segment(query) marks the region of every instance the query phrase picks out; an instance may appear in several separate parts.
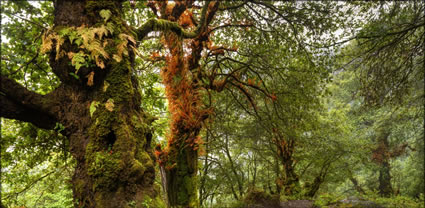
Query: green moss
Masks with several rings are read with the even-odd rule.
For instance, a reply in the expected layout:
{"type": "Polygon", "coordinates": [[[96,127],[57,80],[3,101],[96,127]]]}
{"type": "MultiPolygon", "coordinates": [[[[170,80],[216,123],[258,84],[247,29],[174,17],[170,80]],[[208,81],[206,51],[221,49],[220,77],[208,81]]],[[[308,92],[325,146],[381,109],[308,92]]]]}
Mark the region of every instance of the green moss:
{"type": "Polygon", "coordinates": [[[147,152],[143,151],[142,151],[137,155],[139,156],[135,159],[137,159],[144,164],[146,165],[144,166],[154,167],[153,161],[147,152]]]}
{"type": "Polygon", "coordinates": [[[188,201],[189,207],[197,207],[198,203],[197,190],[197,177],[195,176],[188,176],[188,175],[184,177],[184,185],[186,189],[188,192],[188,201]]]}
{"type": "Polygon", "coordinates": [[[166,205],[162,199],[158,196],[157,197],[156,196],[152,202],[151,207],[154,208],[166,208],[166,205]]]}
{"type": "MultiPolygon", "coordinates": [[[[100,10],[104,9],[108,9],[112,12],[116,14],[119,14],[119,11],[115,2],[113,1],[87,1],[86,6],[85,4],[85,9],[88,15],[94,17],[100,16],[99,13],[100,10]]],[[[104,20],[100,18],[100,20],[101,20],[103,21],[104,20]]]]}
{"type": "Polygon", "coordinates": [[[73,184],[74,191],[78,194],[76,195],[80,195],[83,191],[84,187],[86,183],[86,182],[80,179],[78,179],[73,183],[74,185],[73,184]]]}
{"type": "Polygon", "coordinates": [[[144,133],[148,131],[149,130],[148,121],[147,123],[146,119],[140,117],[135,115],[133,115],[132,118],[132,122],[134,126],[135,129],[133,130],[137,131],[141,131],[137,133],[142,133],[142,132],[144,133]]]}
{"type": "Polygon", "coordinates": [[[94,152],[91,156],[91,158],[87,158],[88,164],[89,162],[88,170],[88,174],[91,176],[103,178],[102,181],[105,180],[105,181],[112,178],[117,178],[117,177],[119,173],[122,168],[122,164],[119,158],[119,155],[115,154],[111,154],[105,151],[106,152],[94,152]]]}
{"type": "Polygon", "coordinates": [[[111,47],[111,43],[109,41],[108,44],[105,48],[105,51],[109,54],[117,54],[118,52],[116,47],[112,46],[111,47]]]}
{"type": "Polygon", "coordinates": [[[132,164],[130,171],[129,170],[130,174],[131,174],[144,175],[142,174],[146,171],[146,167],[141,163],[138,161],[133,159],[132,164]]]}
{"type": "Polygon", "coordinates": [[[130,67],[130,63],[128,58],[123,57],[123,60],[119,63],[115,63],[112,65],[110,73],[109,72],[105,80],[110,84],[107,91],[103,94],[104,99],[113,98],[115,103],[119,104],[123,102],[127,102],[130,101],[134,94],[134,91],[132,86],[131,79],[128,67],[130,67]]]}
{"type": "Polygon", "coordinates": [[[54,26],[53,31],[57,32],[55,33],[61,33],[59,32],[65,29],[69,29],[74,27],[69,27],[61,25],[57,26],[54,26]]]}

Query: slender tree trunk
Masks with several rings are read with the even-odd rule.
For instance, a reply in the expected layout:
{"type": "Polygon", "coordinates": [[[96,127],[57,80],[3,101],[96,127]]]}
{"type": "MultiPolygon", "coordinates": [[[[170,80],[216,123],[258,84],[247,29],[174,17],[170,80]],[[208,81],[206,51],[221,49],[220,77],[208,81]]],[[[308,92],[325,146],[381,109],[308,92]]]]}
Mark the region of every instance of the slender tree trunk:
{"type": "Polygon", "coordinates": [[[357,180],[357,179],[352,176],[351,175],[350,180],[353,184],[354,186],[354,187],[358,193],[364,195],[365,193],[365,192],[361,186],[359,184],[357,180]]]}
{"type": "MultiPolygon", "coordinates": [[[[159,199],[159,189],[154,184],[155,170],[150,148],[152,135],[149,127],[152,120],[140,107],[141,101],[137,81],[133,74],[134,54],[130,49],[131,41],[127,40],[128,44],[122,45],[129,55],[122,55],[122,61],[117,61],[111,58],[99,58],[104,64],[103,69],[98,63],[94,64],[94,60],[84,59],[87,65],[80,68],[78,73],[69,58],[70,52],[90,54],[88,46],[94,44],[94,38],[88,41],[85,48],[79,47],[66,36],[62,36],[63,43],[58,45],[60,41],[56,38],[54,50],[50,51],[50,64],[53,70],[62,81],[62,85],[55,91],[59,108],[57,112],[59,120],[65,127],[65,134],[70,140],[70,151],[77,163],[74,175],[72,179],[75,207],[127,207],[131,206],[142,207],[144,203],[159,207],[162,203],[159,199]],[[79,78],[75,78],[72,74],[76,74],[79,78]]],[[[114,32],[103,37],[96,36],[103,46],[110,56],[117,51],[117,44],[124,42],[122,35],[132,36],[132,32],[121,19],[121,1],[69,1],[57,0],[55,4],[55,14],[53,31],[59,32],[66,28],[85,28],[89,31],[107,22],[112,24],[114,32]],[[111,12],[109,20],[99,15],[102,10],[111,12]]],[[[101,49],[92,49],[92,54],[101,49]]]]}
{"type": "Polygon", "coordinates": [[[323,183],[325,181],[325,177],[327,176],[329,168],[330,168],[332,163],[337,160],[342,156],[341,155],[337,156],[333,156],[326,159],[322,165],[319,175],[317,175],[310,187],[304,187],[308,189],[307,193],[304,195],[311,198],[315,196],[320,187],[323,183]]]}
{"type": "Polygon", "coordinates": [[[209,172],[209,161],[208,163],[209,157],[209,133],[207,130],[206,136],[205,153],[205,157],[202,174],[200,181],[200,187],[199,194],[200,192],[199,199],[201,208],[202,206],[204,201],[207,201],[208,195],[206,192],[205,181],[206,183],[207,176],[209,172]]]}
{"type": "Polygon", "coordinates": [[[228,135],[225,135],[225,152],[230,164],[230,167],[233,174],[236,179],[239,194],[238,198],[242,198],[243,194],[243,186],[242,182],[239,177],[239,175],[234,164],[234,162],[231,156],[229,148],[229,142],[228,135]]]}

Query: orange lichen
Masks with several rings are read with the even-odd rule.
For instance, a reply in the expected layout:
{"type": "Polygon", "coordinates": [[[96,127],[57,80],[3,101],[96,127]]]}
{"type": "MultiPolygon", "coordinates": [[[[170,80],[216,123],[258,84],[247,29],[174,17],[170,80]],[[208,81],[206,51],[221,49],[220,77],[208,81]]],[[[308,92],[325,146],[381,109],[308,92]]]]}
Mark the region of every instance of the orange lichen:
{"type": "Polygon", "coordinates": [[[150,58],[153,60],[155,60],[159,58],[160,56],[158,52],[152,52],[150,58]]]}
{"type": "Polygon", "coordinates": [[[167,2],[166,5],[165,14],[167,15],[171,15],[174,8],[176,4],[175,2],[167,2]]]}
{"type": "Polygon", "coordinates": [[[271,98],[273,102],[277,101],[277,97],[273,92],[270,96],[270,98],[271,98]]]}
{"type": "Polygon", "coordinates": [[[193,15],[191,11],[185,10],[180,17],[178,21],[179,24],[184,28],[190,27],[194,26],[192,19],[193,19],[193,15]]]}
{"type": "MultiPolygon", "coordinates": [[[[169,111],[171,115],[170,124],[170,130],[167,136],[167,146],[163,151],[155,153],[156,154],[161,155],[159,162],[163,164],[167,168],[173,168],[173,161],[164,161],[167,159],[163,155],[165,152],[169,158],[178,153],[177,149],[187,147],[191,147],[192,151],[197,151],[202,143],[202,139],[197,135],[202,126],[202,122],[211,111],[210,109],[206,110],[202,108],[202,102],[200,98],[200,88],[197,87],[193,80],[192,75],[188,68],[188,63],[192,56],[184,56],[183,41],[174,34],[167,34],[163,40],[169,51],[165,59],[167,65],[162,69],[160,74],[165,88],[165,94],[169,103],[169,111]]],[[[199,44],[192,40],[189,44],[199,44]]]]}

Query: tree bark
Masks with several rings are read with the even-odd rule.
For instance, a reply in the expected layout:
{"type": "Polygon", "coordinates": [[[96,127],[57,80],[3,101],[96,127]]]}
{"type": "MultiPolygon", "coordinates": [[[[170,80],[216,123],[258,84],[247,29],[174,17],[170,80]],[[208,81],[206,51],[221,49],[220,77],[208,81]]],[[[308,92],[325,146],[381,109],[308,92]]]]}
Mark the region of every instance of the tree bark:
{"type": "Polygon", "coordinates": [[[374,150],[372,158],[379,166],[379,194],[384,197],[389,197],[392,195],[393,191],[391,183],[391,177],[390,172],[391,168],[390,165],[390,161],[391,153],[388,138],[390,134],[386,128],[387,127],[381,127],[377,130],[378,134],[378,147],[374,150]]]}
{"type": "Polygon", "coordinates": [[[0,116],[2,117],[9,118],[32,123],[36,126],[40,128],[49,129],[53,129],[57,121],[54,115],[53,111],[53,107],[49,101],[51,96],[43,96],[28,90],[13,80],[3,76],[0,76],[0,105],[2,106],[0,109],[0,116]]]}
{"type": "MultiPolygon", "coordinates": [[[[152,119],[140,108],[141,102],[137,80],[133,75],[134,55],[130,49],[130,42],[124,50],[128,50],[129,56],[123,56],[121,61],[107,60],[105,69],[97,67],[81,68],[79,72],[80,80],[76,80],[63,70],[69,70],[69,60],[66,56],[58,60],[54,59],[54,53],[50,54],[51,66],[65,84],[63,90],[68,92],[67,106],[63,110],[61,120],[65,125],[71,146],[70,151],[78,163],[72,180],[74,197],[77,207],[115,207],[142,206],[147,203],[159,206],[161,203],[158,197],[159,189],[153,184],[155,175],[154,162],[150,153],[151,132],[149,126],[152,119]],[[93,85],[86,84],[89,80],[84,78],[94,72],[93,85]],[[89,108],[97,108],[93,111],[89,112],[89,108]],[[66,89],[71,85],[73,89],[66,89]]],[[[118,46],[113,44],[113,40],[119,40],[121,34],[132,35],[131,31],[121,19],[121,1],[104,1],[100,2],[90,1],[73,2],[65,1],[58,1],[55,8],[55,28],[86,25],[88,27],[92,27],[104,21],[100,14],[101,10],[110,10],[112,16],[110,21],[118,31],[110,35],[111,50],[118,46]]],[[[69,43],[69,49],[74,50],[73,46],[69,43]]]]}
{"type": "MultiPolygon", "coordinates": [[[[131,40],[135,33],[122,19],[122,1],[73,1],[57,0],[54,4],[54,27],[43,36],[48,39],[48,34],[56,34],[49,51],[49,63],[53,71],[61,81],[61,85],[52,92],[44,96],[28,91],[14,81],[2,76],[2,84],[0,96],[0,104],[6,107],[1,109],[1,116],[33,123],[40,128],[53,129],[57,121],[65,127],[63,133],[70,141],[70,152],[76,161],[76,167],[72,179],[74,202],[75,207],[100,207],[105,208],[114,207],[164,207],[163,203],[159,197],[159,187],[154,184],[155,173],[153,156],[151,152],[151,140],[152,136],[150,126],[153,119],[141,109],[141,97],[139,92],[137,80],[134,76],[134,52],[130,49],[136,45],[131,40]],[[113,24],[113,32],[106,34],[102,37],[97,34],[82,47],[65,35],[57,36],[66,29],[76,31],[85,29],[89,31],[108,23],[113,24]],[[70,52],[85,54],[84,65],[76,71],[75,63],[71,63],[70,52]],[[98,55],[95,62],[93,54],[102,49],[91,49],[87,47],[97,41],[102,41],[102,47],[110,57],[98,55]],[[110,16],[106,18],[100,15],[101,11],[110,11],[110,16]],[[122,55],[121,60],[112,58],[113,55],[122,55]],[[104,63],[103,68],[97,61],[104,63]]],[[[47,47],[46,41],[41,47],[47,47]]]]}
{"type": "Polygon", "coordinates": [[[389,197],[391,196],[393,191],[391,183],[390,166],[390,165],[388,161],[386,161],[382,163],[380,168],[379,171],[379,194],[384,197],[389,197]]]}
{"type": "Polygon", "coordinates": [[[202,126],[202,122],[204,114],[200,107],[199,91],[193,82],[189,78],[189,72],[187,66],[184,62],[183,55],[182,40],[175,33],[165,33],[166,44],[170,51],[170,56],[167,60],[167,67],[163,69],[161,73],[166,90],[166,93],[172,118],[170,124],[171,131],[168,140],[168,145],[165,151],[167,155],[166,163],[162,164],[165,168],[166,178],[167,195],[169,206],[174,207],[199,207],[197,191],[198,150],[200,142],[199,133],[202,126]]]}
{"type": "MultiPolygon", "coordinates": [[[[203,48],[201,42],[208,40],[208,25],[218,8],[218,2],[214,3],[210,8],[207,0],[201,12],[201,17],[194,33],[186,33],[174,29],[164,32],[164,36],[165,44],[169,51],[169,55],[166,58],[166,66],[161,71],[161,76],[165,87],[165,91],[169,104],[169,110],[171,114],[170,129],[167,146],[162,153],[164,160],[160,161],[160,165],[165,174],[163,185],[167,191],[168,206],[173,207],[199,207],[197,170],[198,172],[198,149],[202,142],[199,134],[202,127],[202,122],[210,115],[208,110],[203,109],[203,104],[200,98],[201,92],[200,81],[200,77],[194,76],[194,70],[200,71],[198,63],[201,57],[201,52],[203,48]],[[183,47],[183,38],[195,38],[191,45],[191,53],[186,56],[183,47]]],[[[160,1],[155,4],[157,4],[161,11],[161,19],[167,20],[172,28],[178,27],[177,22],[184,11],[189,7],[190,1],[177,1],[172,4],[160,1]]]]}
{"type": "Polygon", "coordinates": [[[234,176],[234,178],[236,178],[237,185],[239,194],[238,198],[242,198],[244,193],[243,192],[243,185],[241,179],[240,181],[240,176],[237,171],[230,153],[229,146],[229,141],[227,133],[225,136],[225,146],[224,150],[228,160],[229,160],[231,170],[234,176]]]}
{"type": "Polygon", "coordinates": [[[277,185],[280,186],[277,191],[280,192],[282,188],[285,195],[294,195],[300,191],[299,176],[295,173],[294,164],[293,153],[295,148],[295,144],[294,140],[290,139],[286,139],[281,136],[277,131],[273,131],[275,132],[275,144],[277,148],[277,155],[283,167],[282,178],[277,178],[277,185]]]}

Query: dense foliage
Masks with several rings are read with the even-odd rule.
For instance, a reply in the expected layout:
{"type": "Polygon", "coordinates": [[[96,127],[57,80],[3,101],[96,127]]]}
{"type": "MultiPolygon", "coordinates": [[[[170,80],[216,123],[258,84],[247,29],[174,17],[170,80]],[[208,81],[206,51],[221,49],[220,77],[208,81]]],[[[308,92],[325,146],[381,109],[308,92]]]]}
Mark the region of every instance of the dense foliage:
{"type": "MultiPolygon", "coordinates": [[[[65,83],[81,82],[85,87],[98,86],[104,92],[120,85],[121,79],[128,92],[115,92],[120,99],[131,93],[130,105],[140,102],[140,123],[132,123],[128,128],[145,138],[133,143],[142,147],[153,160],[151,181],[152,189],[161,193],[160,197],[152,195],[128,202],[126,207],[152,207],[168,205],[172,207],[245,207],[256,204],[267,207],[297,200],[321,207],[333,206],[424,207],[425,182],[424,107],[424,91],[425,5],[422,1],[366,2],[308,1],[285,2],[278,1],[122,1],[124,25],[112,25],[119,20],[108,10],[101,10],[98,27],[68,27],[55,34],[53,17],[57,1],[1,1],[1,70],[2,82],[11,80],[35,93],[47,96],[65,83]],[[75,70],[60,77],[51,62],[68,56],[68,66],[75,70]],[[111,65],[131,66],[130,75],[121,77],[103,74],[111,65]],[[60,42],[78,43],[87,52],[60,54],[60,42]],[[132,76],[139,83],[129,87],[124,78],[132,76]],[[96,83],[97,76],[104,76],[109,82],[96,83]],[[129,28],[142,28],[136,32],[134,39],[129,28]],[[108,41],[115,45],[116,49],[107,48],[108,41]],[[184,5],[184,10],[173,9],[184,5]]],[[[10,93],[3,83],[0,89],[0,104],[20,112],[13,118],[14,114],[1,109],[1,207],[80,207],[76,193],[74,170],[81,168],[81,159],[72,154],[75,147],[67,137],[70,126],[37,113],[35,105],[24,111],[9,105],[10,93]],[[37,117],[28,119],[25,115],[33,113],[37,117]]],[[[90,132],[88,149],[93,148],[93,164],[113,156],[113,162],[121,160],[113,154],[118,151],[108,139],[112,132],[122,132],[105,128],[106,150],[96,144],[103,129],[102,122],[116,122],[130,111],[116,100],[96,97],[105,101],[105,105],[97,101],[87,102],[87,111],[96,121],[90,132]],[[111,113],[115,109],[127,109],[115,119],[105,116],[101,106],[111,113]]],[[[90,169],[98,181],[111,179],[110,172],[100,173],[90,169]]],[[[95,180],[93,190],[104,184],[95,180]]],[[[107,164],[122,166],[118,162],[107,164]]]]}

